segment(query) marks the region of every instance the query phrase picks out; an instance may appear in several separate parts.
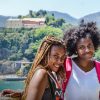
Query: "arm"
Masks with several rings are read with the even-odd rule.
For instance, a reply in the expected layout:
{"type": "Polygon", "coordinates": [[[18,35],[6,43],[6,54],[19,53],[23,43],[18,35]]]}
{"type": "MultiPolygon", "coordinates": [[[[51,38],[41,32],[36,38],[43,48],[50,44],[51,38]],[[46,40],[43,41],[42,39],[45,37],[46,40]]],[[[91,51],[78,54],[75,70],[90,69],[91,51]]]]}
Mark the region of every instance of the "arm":
{"type": "Polygon", "coordinates": [[[26,96],[26,100],[41,100],[46,87],[47,87],[48,79],[47,78],[47,74],[46,70],[42,69],[38,69],[40,70],[37,70],[33,76],[33,77],[29,84],[27,98],[26,96]]]}

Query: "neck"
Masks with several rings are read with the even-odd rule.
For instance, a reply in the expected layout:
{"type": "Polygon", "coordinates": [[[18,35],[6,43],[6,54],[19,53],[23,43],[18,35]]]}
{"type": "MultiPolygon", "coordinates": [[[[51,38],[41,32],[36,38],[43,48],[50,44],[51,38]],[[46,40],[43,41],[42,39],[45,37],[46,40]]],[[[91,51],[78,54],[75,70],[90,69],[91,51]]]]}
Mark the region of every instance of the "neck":
{"type": "Polygon", "coordinates": [[[94,64],[92,60],[85,60],[78,58],[77,57],[75,61],[76,63],[83,71],[87,72],[93,69],[94,68],[94,64]]]}

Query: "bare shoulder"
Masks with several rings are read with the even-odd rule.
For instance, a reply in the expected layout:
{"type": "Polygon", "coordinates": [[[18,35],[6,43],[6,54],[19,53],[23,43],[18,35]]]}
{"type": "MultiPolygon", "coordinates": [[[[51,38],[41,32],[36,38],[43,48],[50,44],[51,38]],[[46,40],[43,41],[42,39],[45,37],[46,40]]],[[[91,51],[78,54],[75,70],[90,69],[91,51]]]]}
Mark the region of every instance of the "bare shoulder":
{"type": "Polygon", "coordinates": [[[27,100],[41,100],[42,97],[46,87],[47,87],[48,82],[47,71],[44,69],[37,69],[34,74],[29,84],[27,98],[27,100]]]}
{"type": "Polygon", "coordinates": [[[32,78],[32,81],[34,81],[34,80],[39,82],[40,81],[46,81],[47,79],[47,71],[44,69],[38,69],[34,74],[32,78]]]}
{"type": "Polygon", "coordinates": [[[47,71],[46,70],[41,68],[42,69],[38,69],[34,74],[35,75],[43,76],[47,75],[47,71]]]}

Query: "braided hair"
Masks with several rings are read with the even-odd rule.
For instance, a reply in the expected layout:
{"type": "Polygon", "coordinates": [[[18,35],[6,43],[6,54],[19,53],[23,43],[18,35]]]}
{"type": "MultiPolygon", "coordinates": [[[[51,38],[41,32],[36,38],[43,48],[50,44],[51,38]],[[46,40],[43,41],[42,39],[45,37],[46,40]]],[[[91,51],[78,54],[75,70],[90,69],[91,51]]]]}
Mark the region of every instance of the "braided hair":
{"type": "Polygon", "coordinates": [[[41,66],[45,68],[47,70],[48,70],[47,65],[48,60],[50,52],[52,46],[55,45],[62,47],[65,49],[66,49],[65,46],[64,42],[62,40],[58,39],[53,36],[48,36],[44,37],[43,41],[40,46],[38,50],[37,49],[37,53],[34,60],[31,68],[27,76],[26,83],[25,81],[26,85],[25,90],[22,97],[22,100],[25,100],[26,96],[27,96],[28,86],[32,78],[37,67],[41,67],[41,66]]]}

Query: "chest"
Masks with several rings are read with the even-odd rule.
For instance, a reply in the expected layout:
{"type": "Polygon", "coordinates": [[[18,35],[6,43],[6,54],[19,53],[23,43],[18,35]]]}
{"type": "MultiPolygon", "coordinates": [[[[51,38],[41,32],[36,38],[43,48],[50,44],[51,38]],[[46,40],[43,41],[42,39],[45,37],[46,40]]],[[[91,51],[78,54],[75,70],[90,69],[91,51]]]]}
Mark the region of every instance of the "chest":
{"type": "Polygon", "coordinates": [[[72,69],[71,77],[70,77],[68,85],[69,84],[72,86],[74,86],[74,88],[88,90],[95,89],[93,90],[100,88],[100,85],[98,80],[97,75],[95,68],[93,69],[92,70],[88,72],[84,72],[80,69],[72,69]]]}
{"type": "Polygon", "coordinates": [[[84,100],[98,100],[99,96],[100,86],[97,75],[95,68],[94,67],[91,71],[87,72],[82,71],[81,69],[76,66],[72,67],[72,72],[66,89],[66,94],[68,94],[67,98],[72,98],[68,100],[73,100],[74,97],[74,100],[81,100],[79,99],[84,100]]]}

